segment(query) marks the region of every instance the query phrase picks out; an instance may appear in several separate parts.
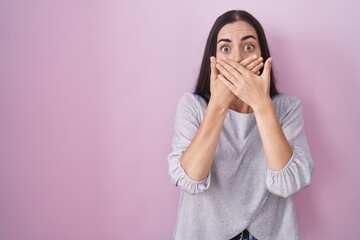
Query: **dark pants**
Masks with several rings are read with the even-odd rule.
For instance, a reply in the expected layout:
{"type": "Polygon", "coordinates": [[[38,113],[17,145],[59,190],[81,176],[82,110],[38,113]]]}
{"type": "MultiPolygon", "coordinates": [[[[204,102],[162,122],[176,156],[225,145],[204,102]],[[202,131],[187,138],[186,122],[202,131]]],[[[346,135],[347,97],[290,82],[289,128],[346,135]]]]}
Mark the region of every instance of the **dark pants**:
{"type": "MultiPolygon", "coordinates": [[[[258,240],[254,237],[252,235],[250,239],[249,232],[245,229],[243,232],[243,238],[241,239],[246,240],[258,240]]],[[[230,239],[231,240],[238,240],[240,239],[241,233],[236,236],[230,239]]]]}

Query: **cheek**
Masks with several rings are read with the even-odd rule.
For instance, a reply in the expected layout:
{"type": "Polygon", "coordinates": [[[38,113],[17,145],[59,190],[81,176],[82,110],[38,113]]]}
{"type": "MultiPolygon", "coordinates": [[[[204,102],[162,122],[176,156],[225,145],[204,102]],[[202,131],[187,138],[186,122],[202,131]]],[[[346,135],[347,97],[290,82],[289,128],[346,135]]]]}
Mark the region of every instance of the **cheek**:
{"type": "Polygon", "coordinates": [[[243,56],[244,54],[244,58],[251,57],[249,56],[257,55],[259,58],[261,55],[261,50],[257,48],[257,49],[254,50],[250,52],[245,52],[244,50],[243,56]]]}
{"type": "Polygon", "coordinates": [[[262,56],[261,50],[259,49],[257,49],[254,54],[256,54],[258,56],[262,56]]]}
{"type": "Polygon", "coordinates": [[[218,50],[216,52],[216,58],[218,58],[223,60],[227,59],[225,58],[229,56],[225,56],[227,55],[222,52],[218,50]]]}
{"type": "Polygon", "coordinates": [[[261,49],[258,47],[257,47],[254,52],[253,54],[256,54],[258,56],[262,56],[261,49]]]}
{"type": "Polygon", "coordinates": [[[216,57],[218,57],[222,55],[223,54],[220,50],[216,50],[216,57]]]}

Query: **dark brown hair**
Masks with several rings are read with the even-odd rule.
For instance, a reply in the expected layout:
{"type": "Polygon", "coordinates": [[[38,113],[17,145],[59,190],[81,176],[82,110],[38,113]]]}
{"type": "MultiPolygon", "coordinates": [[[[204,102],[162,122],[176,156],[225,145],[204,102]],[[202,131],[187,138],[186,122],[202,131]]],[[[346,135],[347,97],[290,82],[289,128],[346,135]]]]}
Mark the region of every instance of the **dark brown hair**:
{"type": "MultiPolygon", "coordinates": [[[[262,55],[264,62],[270,57],[270,53],[264,31],[260,23],[249,13],[245,11],[239,10],[232,10],[225,13],[218,17],[210,31],[206,44],[202,61],[200,71],[194,93],[201,96],[208,102],[211,96],[210,89],[210,75],[211,71],[210,66],[210,56],[216,56],[216,44],[218,34],[222,27],[229,23],[233,23],[237,21],[243,21],[249,24],[255,29],[258,36],[262,55]]],[[[276,81],[274,73],[272,67],[270,75],[271,79],[270,84],[270,97],[272,98],[279,93],[276,87],[276,81]]],[[[262,73],[263,69],[261,69],[260,74],[262,73]]]]}

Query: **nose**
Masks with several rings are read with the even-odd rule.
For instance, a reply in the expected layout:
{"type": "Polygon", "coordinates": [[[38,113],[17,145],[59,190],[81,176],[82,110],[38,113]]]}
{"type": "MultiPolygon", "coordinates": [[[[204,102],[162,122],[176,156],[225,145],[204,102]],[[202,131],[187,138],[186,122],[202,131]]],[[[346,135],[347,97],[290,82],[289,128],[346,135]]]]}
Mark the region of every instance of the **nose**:
{"type": "Polygon", "coordinates": [[[242,60],[242,56],[241,55],[240,50],[236,50],[238,51],[234,51],[234,55],[233,58],[236,62],[240,62],[242,60]]]}

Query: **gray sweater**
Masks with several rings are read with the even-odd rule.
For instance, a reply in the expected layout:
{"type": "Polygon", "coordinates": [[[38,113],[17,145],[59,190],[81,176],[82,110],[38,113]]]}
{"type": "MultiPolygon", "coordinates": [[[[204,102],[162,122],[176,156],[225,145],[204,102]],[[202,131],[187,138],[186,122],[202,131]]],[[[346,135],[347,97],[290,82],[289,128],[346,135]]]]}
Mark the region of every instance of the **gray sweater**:
{"type": "Polygon", "coordinates": [[[197,181],[190,178],[181,166],[179,161],[182,154],[190,144],[203,120],[207,106],[207,102],[199,96],[191,93],[185,93],[178,103],[176,115],[175,132],[172,144],[173,149],[168,157],[169,173],[172,183],[181,188],[177,221],[173,238],[180,240],[228,240],[246,229],[259,240],[285,240],[300,239],[297,226],[295,210],[292,196],[306,187],[310,184],[313,165],[303,126],[303,119],[300,101],[294,97],[287,95],[277,95],[273,100],[277,115],[286,136],[293,150],[293,155],[288,163],[282,170],[275,172],[268,168],[254,114],[244,114],[228,110],[220,136],[211,171],[205,180],[197,181]]]}

